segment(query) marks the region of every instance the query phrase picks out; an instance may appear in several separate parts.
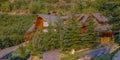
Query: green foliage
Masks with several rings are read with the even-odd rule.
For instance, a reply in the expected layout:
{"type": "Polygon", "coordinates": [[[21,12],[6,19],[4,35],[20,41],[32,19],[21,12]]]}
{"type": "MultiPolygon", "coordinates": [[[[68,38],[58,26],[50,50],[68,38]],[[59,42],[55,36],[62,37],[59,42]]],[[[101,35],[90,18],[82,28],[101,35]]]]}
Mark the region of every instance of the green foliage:
{"type": "Polygon", "coordinates": [[[45,0],[42,2],[54,3],[58,2],[60,0],[45,0]]]}
{"type": "Polygon", "coordinates": [[[9,0],[0,0],[0,7],[1,5],[1,4],[9,0]]]}
{"type": "MultiPolygon", "coordinates": [[[[34,14],[37,13],[45,13],[50,11],[51,10],[56,10],[61,9],[65,12],[62,13],[66,12],[65,13],[69,11],[71,6],[73,5],[71,4],[77,4],[79,9],[75,9],[79,11],[76,12],[78,13],[82,12],[87,13],[84,11],[89,10],[88,12],[96,12],[96,10],[93,6],[95,5],[93,4],[94,2],[88,0],[84,1],[81,0],[77,1],[72,1],[66,0],[62,1],[56,0],[16,0],[11,3],[9,3],[10,7],[10,12],[13,11],[20,10],[24,10],[22,11],[26,10],[29,11],[29,12],[34,14]],[[60,6],[59,7],[59,8],[56,7],[60,6]]],[[[0,4],[1,7],[2,4],[5,5],[3,4],[7,2],[11,2],[9,1],[2,1],[5,2],[0,4]]],[[[9,9],[9,7],[6,7],[6,9],[9,9]]],[[[7,12],[5,10],[2,11],[7,12]]]]}
{"type": "Polygon", "coordinates": [[[48,10],[54,9],[52,8],[54,7],[50,5],[53,3],[56,3],[60,0],[51,0],[53,1],[47,0],[41,0],[43,1],[37,0],[32,1],[34,0],[16,0],[11,3],[10,1],[4,0],[6,1],[1,1],[0,4],[0,11],[5,12],[9,12],[19,10],[24,10],[22,11],[26,10],[33,14],[40,13],[46,13],[47,12],[48,14],[48,10]],[[47,4],[44,4],[45,3],[47,4]]]}
{"type": "Polygon", "coordinates": [[[85,1],[79,0],[78,5],[77,3],[79,12],[89,14],[98,12],[97,11],[97,10],[95,6],[96,6],[96,2],[97,0],[96,1],[86,0],[85,1]],[[87,12],[86,13],[86,11],[87,11],[87,12]]]}
{"type": "Polygon", "coordinates": [[[40,53],[43,52],[56,49],[59,49],[60,45],[59,47],[60,43],[59,45],[59,40],[56,38],[58,38],[57,33],[52,26],[49,26],[47,30],[49,31],[47,32],[43,32],[41,29],[35,33],[32,39],[32,42],[31,42],[33,45],[33,50],[35,51],[39,51],[40,53]]]}
{"type": "Polygon", "coordinates": [[[118,0],[106,0],[102,1],[104,0],[99,0],[98,2],[97,0],[97,5],[96,6],[97,10],[107,16],[111,16],[114,12],[112,11],[116,10],[116,7],[120,6],[120,2],[119,4],[120,1],[118,0]]]}
{"type": "Polygon", "coordinates": [[[59,40],[57,39],[58,35],[57,37],[57,32],[54,31],[54,27],[53,29],[51,26],[48,28],[48,32],[44,34],[43,41],[41,41],[41,45],[43,45],[45,46],[42,46],[44,52],[45,49],[45,51],[48,50],[46,51],[51,50],[58,49],[59,47],[59,40]],[[46,38],[46,36],[47,36],[47,37],[46,38]]]}
{"type": "Polygon", "coordinates": [[[57,35],[57,40],[58,40],[60,45],[60,49],[63,50],[64,49],[63,46],[64,35],[64,31],[63,22],[62,20],[58,18],[57,22],[56,23],[56,28],[55,26],[57,35]]]}
{"type": "MultiPolygon", "coordinates": [[[[108,14],[110,18],[110,19],[108,23],[112,25],[112,31],[115,33],[119,33],[120,29],[119,25],[120,27],[120,22],[119,24],[120,21],[120,17],[119,19],[120,13],[119,14],[120,8],[120,3],[116,3],[119,2],[120,2],[120,1],[116,1],[118,0],[114,1],[113,3],[109,3],[109,4],[111,7],[111,9],[110,9],[107,7],[105,7],[107,11],[108,9],[109,15],[107,12],[106,15],[108,14]],[[110,16],[111,16],[112,17],[110,17],[110,16]]],[[[118,41],[116,40],[119,40],[120,37],[117,36],[120,34],[115,34],[115,41],[117,41],[118,44],[120,42],[118,41]]]]}
{"type": "Polygon", "coordinates": [[[11,11],[11,7],[9,2],[5,2],[3,5],[2,3],[0,8],[2,10],[0,11],[7,12],[11,11]]]}
{"type": "Polygon", "coordinates": [[[28,58],[28,53],[29,55],[30,51],[27,47],[18,47],[20,48],[16,50],[18,51],[13,52],[12,55],[13,58],[17,57],[20,58],[28,58]]]}
{"type": "Polygon", "coordinates": [[[31,4],[30,2],[29,9],[32,13],[36,13],[40,5],[38,4],[36,3],[38,2],[32,2],[31,4]]]}
{"type": "Polygon", "coordinates": [[[120,30],[120,27],[119,27],[120,26],[120,23],[119,22],[120,22],[120,18],[119,17],[120,15],[119,16],[117,16],[110,19],[109,23],[111,23],[113,26],[112,29],[114,32],[118,32],[120,30]],[[111,22],[112,22],[112,23],[111,22]]]}
{"type": "Polygon", "coordinates": [[[16,9],[23,10],[28,10],[28,7],[30,3],[30,0],[15,0],[15,1],[11,3],[11,6],[12,10],[18,10],[16,9]]]}
{"type": "Polygon", "coordinates": [[[81,43],[80,29],[80,25],[79,27],[78,23],[74,17],[72,15],[71,20],[70,18],[67,22],[67,24],[64,28],[64,33],[65,31],[64,36],[64,49],[67,50],[73,49],[77,49],[81,48],[82,44],[81,46],[82,41],[81,43]]]}
{"type": "MultiPolygon", "coordinates": [[[[97,8],[99,12],[103,13],[105,16],[109,17],[109,22],[108,23],[112,26],[111,30],[112,28],[113,33],[117,33],[115,32],[120,33],[118,31],[120,30],[120,26],[119,28],[120,24],[119,21],[120,23],[120,17],[119,19],[120,13],[119,14],[120,8],[120,0],[106,0],[102,1],[104,0],[100,0],[96,2],[98,3],[96,7],[97,8]]],[[[114,36],[118,38],[118,34],[117,34],[114,36]]],[[[115,38],[115,40],[116,40],[116,39],[115,38]]],[[[117,38],[117,40],[118,40],[118,39],[117,38]]]]}
{"type": "Polygon", "coordinates": [[[3,43],[1,45],[3,46],[0,46],[0,48],[10,47],[11,46],[21,44],[19,43],[23,42],[23,37],[25,34],[25,33],[29,27],[30,27],[32,23],[35,18],[35,16],[33,15],[27,15],[29,16],[25,15],[9,15],[3,14],[5,15],[0,15],[0,41],[3,43]]]}
{"type": "Polygon", "coordinates": [[[93,20],[92,19],[88,19],[86,25],[86,32],[83,34],[82,35],[83,38],[82,39],[83,44],[82,42],[83,46],[84,44],[84,47],[94,47],[97,43],[97,32],[95,30],[96,25],[95,24],[93,20]]]}
{"type": "Polygon", "coordinates": [[[45,9],[46,8],[46,6],[42,4],[41,4],[41,2],[38,2],[38,1],[37,2],[32,2],[29,4],[29,9],[31,13],[36,14],[36,13],[43,13],[44,11],[47,11],[47,9],[45,9]],[[43,11],[43,10],[45,10],[43,11]]]}

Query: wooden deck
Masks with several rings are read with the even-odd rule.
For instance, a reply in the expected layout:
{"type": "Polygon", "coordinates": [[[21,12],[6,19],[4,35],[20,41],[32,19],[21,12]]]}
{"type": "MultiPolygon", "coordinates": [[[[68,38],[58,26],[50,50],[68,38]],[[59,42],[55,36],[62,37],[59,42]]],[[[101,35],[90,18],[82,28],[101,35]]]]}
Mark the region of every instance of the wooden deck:
{"type": "Polygon", "coordinates": [[[25,42],[19,45],[7,48],[6,48],[2,50],[0,50],[0,59],[1,59],[5,56],[9,54],[14,51],[16,51],[19,47],[20,46],[25,46],[27,42],[25,42]]]}

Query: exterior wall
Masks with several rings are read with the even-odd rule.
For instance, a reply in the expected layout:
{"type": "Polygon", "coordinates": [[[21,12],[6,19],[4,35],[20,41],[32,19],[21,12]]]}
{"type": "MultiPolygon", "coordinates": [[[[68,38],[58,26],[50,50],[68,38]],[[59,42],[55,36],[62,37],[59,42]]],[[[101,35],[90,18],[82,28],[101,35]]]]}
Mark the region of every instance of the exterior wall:
{"type": "Polygon", "coordinates": [[[101,34],[100,41],[102,43],[107,43],[113,40],[113,36],[112,32],[101,32],[102,36],[101,34]]]}
{"type": "Polygon", "coordinates": [[[113,39],[110,37],[101,37],[100,40],[101,43],[107,43],[111,41],[113,39]]]}
{"type": "Polygon", "coordinates": [[[81,28],[81,32],[80,33],[82,34],[86,32],[86,25],[84,23],[81,28]]]}
{"type": "Polygon", "coordinates": [[[67,23],[67,19],[64,19],[63,24],[66,25],[67,23]]]}
{"type": "Polygon", "coordinates": [[[42,17],[37,16],[36,19],[36,21],[30,28],[27,32],[28,33],[24,36],[23,40],[24,38],[24,41],[26,41],[31,38],[37,29],[40,28],[45,29],[44,25],[43,27],[43,22],[46,21],[41,18],[42,17]]]}
{"type": "Polygon", "coordinates": [[[35,24],[35,30],[39,29],[37,28],[42,28],[43,29],[44,28],[43,23],[44,22],[46,21],[41,18],[42,17],[37,16],[35,24]]]}

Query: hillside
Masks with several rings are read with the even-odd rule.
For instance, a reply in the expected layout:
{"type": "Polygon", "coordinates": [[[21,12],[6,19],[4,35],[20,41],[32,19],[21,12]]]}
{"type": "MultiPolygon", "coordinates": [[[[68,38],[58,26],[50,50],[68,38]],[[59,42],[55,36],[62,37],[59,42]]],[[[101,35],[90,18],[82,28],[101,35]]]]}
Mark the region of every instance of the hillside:
{"type": "Polygon", "coordinates": [[[71,1],[67,0],[64,1],[60,0],[6,0],[2,1],[2,0],[0,2],[0,9],[1,13],[6,13],[10,12],[10,14],[28,14],[33,13],[31,14],[42,13],[47,13],[51,10],[52,10],[56,9],[58,5],[61,6],[59,5],[64,6],[65,6],[64,3],[65,5],[66,3],[66,7],[68,3],[68,6],[71,1]]]}
{"type": "Polygon", "coordinates": [[[3,14],[5,15],[0,15],[0,49],[12,46],[20,44],[22,41],[23,43],[23,37],[25,34],[25,33],[31,25],[33,22],[35,18],[35,16],[33,15],[7,15],[3,14]]]}
{"type": "Polygon", "coordinates": [[[116,55],[115,54],[120,50],[119,48],[117,49],[118,45],[120,45],[120,0],[0,0],[0,60],[6,58],[12,60],[28,60],[26,59],[34,60],[38,60],[33,58],[36,57],[39,59],[46,60],[86,60],[86,58],[90,60],[111,60],[115,57],[116,59],[116,56],[120,56],[120,53],[116,55]],[[12,48],[11,50],[11,47],[17,47],[16,49],[12,48]]]}
{"type": "Polygon", "coordinates": [[[102,0],[99,1],[95,0],[3,0],[3,1],[1,0],[0,3],[0,13],[4,13],[15,14],[34,14],[43,13],[47,13],[51,11],[52,10],[62,11],[63,15],[67,14],[70,10],[72,6],[77,6],[77,11],[75,12],[79,13],[83,12],[85,13],[98,12],[98,11],[99,10],[95,9],[99,7],[99,3],[103,2],[102,1],[102,0]],[[86,11],[86,10],[90,10],[87,12],[86,11]]]}

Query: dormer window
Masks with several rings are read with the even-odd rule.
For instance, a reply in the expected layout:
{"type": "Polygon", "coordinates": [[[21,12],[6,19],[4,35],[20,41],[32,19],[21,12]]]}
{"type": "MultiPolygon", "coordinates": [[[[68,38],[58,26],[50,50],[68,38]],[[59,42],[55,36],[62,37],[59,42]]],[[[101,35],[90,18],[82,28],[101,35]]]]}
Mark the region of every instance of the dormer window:
{"type": "Polygon", "coordinates": [[[43,22],[43,26],[46,27],[50,26],[49,25],[48,22],[43,22]]]}

